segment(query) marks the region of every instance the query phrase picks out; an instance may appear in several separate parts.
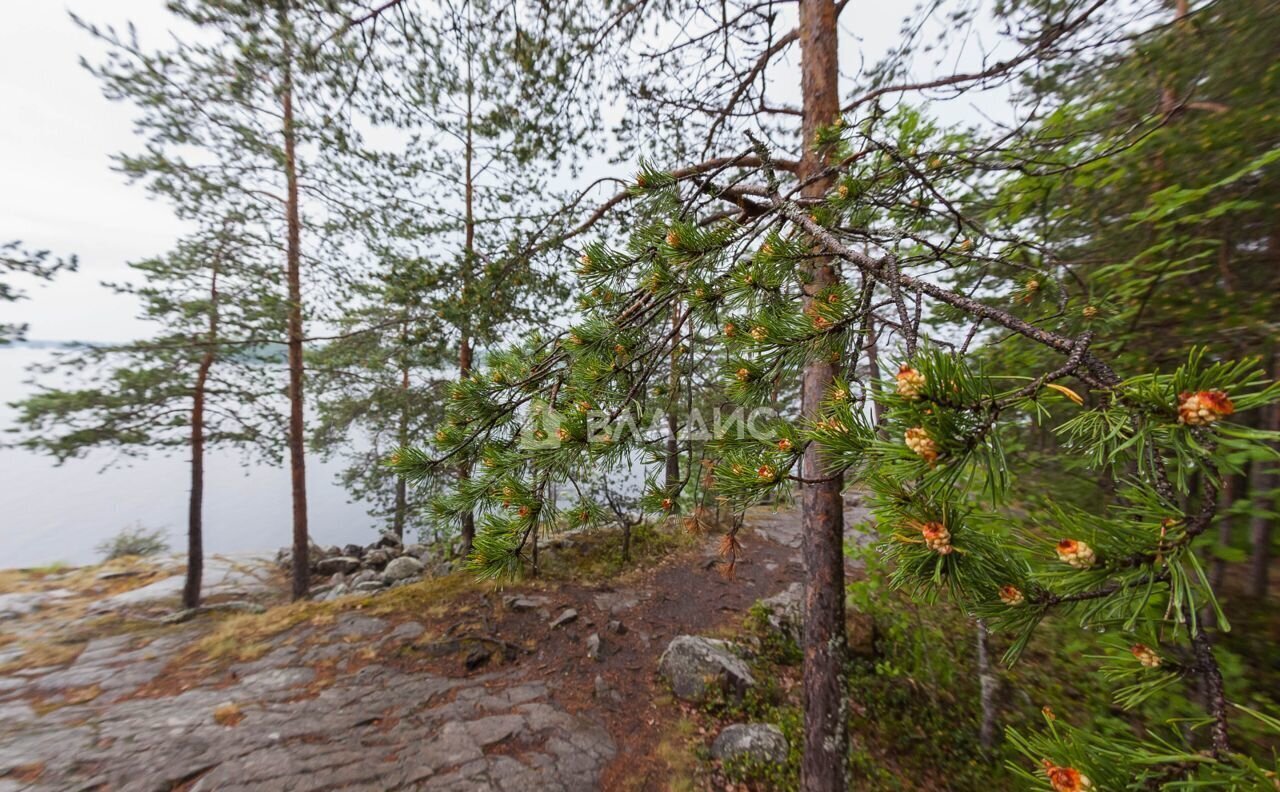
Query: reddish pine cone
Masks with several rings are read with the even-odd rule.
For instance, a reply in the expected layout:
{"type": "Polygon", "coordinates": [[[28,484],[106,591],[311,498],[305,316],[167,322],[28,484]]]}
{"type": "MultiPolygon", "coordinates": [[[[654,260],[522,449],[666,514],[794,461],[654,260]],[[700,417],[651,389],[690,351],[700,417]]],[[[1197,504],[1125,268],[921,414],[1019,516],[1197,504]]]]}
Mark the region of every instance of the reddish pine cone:
{"type": "Polygon", "coordinates": [[[899,396],[909,400],[919,399],[926,382],[925,377],[919,371],[904,363],[896,376],[896,390],[899,396]]]}
{"type": "Polygon", "coordinates": [[[1143,644],[1134,644],[1131,648],[1131,652],[1136,659],[1146,668],[1158,668],[1162,663],[1162,659],[1155,651],[1143,644]]]}
{"type": "Polygon", "coordinates": [[[773,466],[765,464],[759,467],[757,471],[758,478],[763,481],[774,481],[777,475],[776,470],[773,466]]]}
{"type": "Polygon", "coordinates": [[[793,446],[790,440],[786,438],[783,438],[777,441],[776,445],[779,450],[784,452],[791,451],[793,446]]]}
{"type": "Polygon", "coordinates": [[[1178,403],[1179,423],[1194,426],[1206,426],[1224,417],[1234,413],[1234,405],[1225,392],[1220,390],[1185,392],[1179,394],[1178,403]]]}
{"type": "Polygon", "coordinates": [[[736,333],[736,327],[734,323],[730,322],[725,324],[723,331],[726,337],[734,337],[736,333]]]}
{"type": "Polygon", "coordinates": [[[1048,780],[1055,792],[1085,792],[1094,788],[1092,782],[1075,768],[1055,765],[1047,759],[1042,760],[1048,780]]]}
{"type": "Polygon", "coordinates": [[[1011,607],[1019,606],[1025,602],[1024,594],[1016,587],[1012,585],[1005,585],[1000,587],[999,592],[999,597],[1004,604],[1011,607]]]}
{"type": "Polygon", "coordinates": [[[1062,539],[1055,548],[1059,559],[1077,569],[1088,569],[1096,563],[1096,556],[1092,548],[1082,541],[1070,539],[1062,539]]]}
{"type": "Polygon", "coordinates": [[[923,427],[914,427],[907,430],[905,434],[905,440],[907,447],[931,465],[935,463],[940,451],[937,444],[923,427]]]}
{"type": "Polygon", "coordinates": [[[951,534],[944,524],[940,522],[929,522],[921,525],[921,532],[925,543],[928,548],[942,555],[950,554],[954,549],[951,543],[951,534]]]}

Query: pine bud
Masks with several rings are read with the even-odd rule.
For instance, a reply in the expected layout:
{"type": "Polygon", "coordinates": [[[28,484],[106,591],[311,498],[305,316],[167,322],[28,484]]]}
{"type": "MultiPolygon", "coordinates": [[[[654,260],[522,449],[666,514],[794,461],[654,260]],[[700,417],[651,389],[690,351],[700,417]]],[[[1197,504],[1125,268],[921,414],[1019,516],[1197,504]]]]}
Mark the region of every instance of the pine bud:
{"type": "Polygon", "coordinates": [[[751,371],[745,367],[737,369],[736,377],[739,382],[746,382],[750,380],[751,376],[751,371]]]}
{"type": "Polygon", "coordinates": [[[935,464],[939,454],[939,448],[936,441],[932,439],[924,427],[914,427],[907,430],[905,434],[905,440],[907,447],[931,465],[935,464]]]}
{"type": "Polygon", "coordinates": [[[435,432],[435,438],[437,442],[442,443],[447,440],[447,433],[442,429],[435,432]]]}
{"type": "Polygon", "coordinates": [[[735,323],[729,322],[725,324],[723,331],[725,336],[731,338],[736,335],[736,328],[735,323]]]}
{"type": "Polygon", "coordinates": [[[924,375],[909,365],[903,364],[895,378],[897,394],[908,400],[919,400],[926,383],[924,375]]]}
{"type": "Polygon", "coordinates": [[[1063,766],[1056,766],[1046,759],[1042,761],[1048,779],[1055,792],[1086,792],[1093,789],[1093,784],[1089,779],[1074,768],[1063,766]]]}
{"type": "Polygon", "coordinates": [[[661,502],[661,507],[663,511],[670,511],[672,508],[672,500],[669,498],[664,498],[661,502]]]}
{"type": "Polygon", "coordinates": [[[1089,569],[1096,563],[1096,554],[1086,543],[1072,539],[1063,539],[1056,545],[1056,551],[1060,560],[1077,569],[1089,569]]]}
{"type": "Polygon", "coordinates": [[[768,332],[766,328],[762,326],[755,326],[750,332],[751,337],[758,342],[764,342],[768,336],[768,332]]]}
{"type": "Polygon", "coordinates": [[[757,470],[757,477],[761,480],[771,482],[775,480],[777,475],[776,469],[770,465],[766,464],[760,466],[757,470]]]}
{"type": "Polygon", "coordinates": [[[586,253],[582,253],[579,259],[580,263],[579,272],[582,275],[590,274],[592,267],[592,262],[590,256],[586,253]]]}
{"type": "Polygon", "coordinates": [[[1005,585],[1000,587],[999,592],[999,597],[1004,604],[1011,607],[1015,607],[1021,605],[1025,602],[1025,597],[1022,591],[1013,585],[1005,585]]]}
{"type": "Polygon", "coordinates": [[[1134,657],[1139,661],[1141,665],[1147,668],[1158,668],[1162,663],[1162,658],[1153,650],[1141,643],[1132,645],[1130,650],[1134,657]]]}
{"type": "Polygon", "coordinates": [[[521,505],[518,510],[518,514],[521,518],[528,517],[531,511],[530,507],[527,505],[521,505]]]}
{"type": "Polygon", "coordinates": [[[837,189],[837,193],[841,199],[847,199],[849,195],[850,190],[848,184],[842,183],[837,189]]]}
{"type": "Polygon", "coordinates": [[[1233,414],[1235,410],[1234,405],[1225,392],[1220,390],[1179,393],[1178,402],[1179,423],[1194,426],[1206,426],[1226,416],[1233,414]]]}
{"type": "Polygon", "coordinates": [[[1095,306],[1091,305],[1087,305],[1082,310],[1083,317],[1087,320],[1091,320],[1097,317],[1099,313],[1099,309],[1095,306]]]}
{"type": "Polygon", "coordinates": [[[950,554],[954,549],[951,544],[951,534],[944,524],[940,522],[929,522],[921,525],[921,531],[926,547],[942,555],[950,554]]]}
{"type": "Polygon", "coordinates": [[[790,440],[786,438],[783,438],[777,441],[776,445],[779,450],[785,452],[791,451],[793,446],[790,440]]]}
{"type": "Polygon", "coordinates": [[[577,403],[577,408],[579,412],[584,414],[590,411],[592,406],[590,402],[585,400],[577,403]]]}
{"type": "Polygon", "coordinates": [[[673,228],[668,231],[665,240],[667,245],[671,247],[678,247],[680,242],[680,238],[676,230],[673,228]]]}
{"type": "Polygon", "coordinates": [[[557,430],[557,437],[559,441],[564,442],[568,441],[571,437],[570,431],[564,427],[559,427],[557,430]]]}

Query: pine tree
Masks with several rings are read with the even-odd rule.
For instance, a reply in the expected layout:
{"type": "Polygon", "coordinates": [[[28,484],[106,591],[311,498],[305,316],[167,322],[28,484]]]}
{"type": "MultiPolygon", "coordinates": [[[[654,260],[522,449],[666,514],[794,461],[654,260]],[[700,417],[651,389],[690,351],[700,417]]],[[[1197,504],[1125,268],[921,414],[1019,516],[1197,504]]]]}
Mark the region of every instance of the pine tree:
{"type": "Polygon", "coordinates": [[[125,33],[76,20],[109,48],[106,63],[90,70],[101,79],[108,98],[131,101],[138,106],[137,129],[147,143],[143,152],[119,157],[120,170],[167,195],[180,219],[202,217],[214,206],[237,213],[259,255],[277,255],[286,293],[279,304],[287,351],[288,441],[292,504],[293,596],[305,597],[309,586],[304,408],[306,393],[304,354],[306,322],[320,319],[330,299],[342,293],[345,274],[360,262],[351,234],[372,198],[343,163],[358,158],[364,146],[358,130],[377,94],[356,90],[377,62],[377,35],[351,36],[352,21],[365,13],[360,3],[295,0],[238,3],[180,0],[167,6],[178,22],[194,27],[192,34],[175,40],[167,50],[145,51],[131,26],[125,33]]]}
{"type": "MultiPolygon", "coordinates": [[[[1013,642],[1005,658],[1013,662],[1043,619],[1060,613],[1124,636],[1106,673],[1122,681],[1116,700],[1128,707],[1184,682],[1203,692],[1207,745],[1148,738],[1109,748],[1052,721],[1046,736],[1014,736],[1036,765],[1026,775],[1056,789],[1117,788],[1128,783],[1265,782],[1268,770],[1232,748],[1221,670],[1199,613],[1218,606],[1196,551],[1215,513],[1219,476],[1238,471],[1241,454],[1262,454],[1273,435],[1233,423],[1232,418],[1280,400],[1257,367],[1184,349],[1182,365],[1119,373],[1097,330],[1070,313],[1036,308],[1082,297],[1054,263],[1062,260],[1014,215],[991,209],[983,195],[998,192],[1014,172],[1086,174],[1117,151],[1029,124],[992,133],[941,128],[908,104],[886,110],[879,100],[940,88],[962,93],[996,82],[1027,80],[1093,48],[1106,53],[1118,21],[1098,13],[1102,4],[1018,4],[1022,52],[973,72],[896,83],[891,70],[829,115],[835,6],[801,5],[799,39],[806,85],[802,160],[789,163],[757,134],[733,155],[673,168],[643,167],[630,191],[604,208],[632,201],[662,220],[638,223],[623,240],[585,244],[579,270],[587,306],[582,320],[564,334],[535,334],[451,389],[449,415],[430,448],[403,451],[394,463],[409,478],[422,477],[453,456],[478,448],[481,475],[438,501],[442,514],[481,513],[472,566],[484,576],[518,573],[541,533],[564,523],[550,485],[617,465],[648,443],[619,418],[641,399],[673,349],[698,334],[713,335],[726,353],[723,386],[744,408],[767,406],[778,388],[803,383],[804,410],[746,438],[723,437],[715,449],[714,490],[740,508],[800,487],[804,495],[807,557],[804,790],[844,788],[839,629],[830,629],[840,603],[840,480],[870,488],[894,582],[931,604],[947,599],[1013,642]],[[1044,421],[1085,474],[1120,485],[1090,513],[1058,505],[1021,520],[1006,507],[1037,491],[1006,443],[1032,421],[1044,421]],[[872,327],[892,330],[877,349],[877,386],[854,379],[865,367],[872,327]],[[950,283],[990,271],[992,286],[950,283]],[[1069,159],[1045,167],[1042,157],[1050,150],[1069,159]]],[[[739,550],[733,528],[722,545],[730,559],[739,550]]],[[[668,505],[658,490],[647,501],[655,513],[668,505]]],[[[712,120],[706,130],[712,143],[726,124],[712,120]]],[[[584,502],[568,514],[592,514],[584,502]]]]}
{"type": "Polygon", "coordinates": [[[276,297],[262,285],[269,281],[269,270],[243,253],[247,246],[230,217],[227,222],[187,237],[169,255],[130,264],[142,283],[112,285],[113,290],[140,300],[143,319],[158,325],[158,332],[148,339],[117,346],[84,345],[58,354],[54,363],[40,367],[45,384],[57,373],[74,383],[63,389],[44,384],[36,394],[18,403],[18,423],[26,429],[19,445],[54,456],[60,463],[96,448],[112,449],[122,458],[190,451],[190,487],[188,518],[188,560],[183,599],[186,608],[199,606],[203,557],[204,464],[207,446],[232,447],[274,461],[279,455],[272,428],[280,420],[270,398],[278,349],[265,341],[280,334],[273,316],[276,297]]]}

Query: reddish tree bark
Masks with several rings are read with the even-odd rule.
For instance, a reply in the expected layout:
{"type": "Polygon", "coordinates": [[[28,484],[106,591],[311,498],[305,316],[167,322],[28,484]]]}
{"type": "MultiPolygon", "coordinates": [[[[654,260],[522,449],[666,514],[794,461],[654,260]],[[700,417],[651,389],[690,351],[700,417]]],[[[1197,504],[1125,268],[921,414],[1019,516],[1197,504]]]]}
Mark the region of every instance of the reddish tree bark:
{"type": "Polygon", "coordinates": [[[183,595],[184,608],[196,608],[200,604],[203,564],[203,529],[202,520],[204,480],[204,414],[208,375],[215,359],[218,328],[218,262],[215,257],[212,267],[210,294],[210,309],[207,344],[198,367],[194,388],[191,418],[191,484],[189,502],[188,531],[188,560],[183,595]]]}
{"type": "MultiPolygon", "coordinates": [[[[805,478],[813,483],[803,483],[803,549],[806,571],[803,632],[805,724],[804,751],[801,767],[801,788],[807,792],[832,792],[844,788],[846,742],[842,676],[845,643],[842,479],[838,476],[829,480],[824,455],[816,444],[809,444],[804,455],[805,478]]],[[[833,187],[831,176],[817,178],[826,166],[826,154],[816,147],[819,130],[834,123],[840,115],[837,55],[837,12],[834,0],[800,0],[799,11],[803,105],[803,157],[798,171],[805,197],[823,198],[833,187]]],[[[802,378],[802,411],[805,419],[813,419],[833,382],[840,364],[839,358],[807,363],[802,378]]],[[[837,282],[837,273],[831,259],[819,259],[808,265],[807,304],[818,291],[837,282]]]]}
{"type": "Polygon", "coordinates": [[[296,129],[294,117],[292,54],[289,38],[286,4],[281,3],[279,13],[280,28],[284,38],[281,98],[283,120],[284,166],[287,185],[286,206],[287,240],[286,244],[288,308],[287,325],[289,424],[288,436],[292,497],[292,595],[295,600],[306,597],[309,589],[309,546],[305,470],[303,368],[303,320],[300,275],[301,258],[300,241],[301,226],[296,151],[296,129]]]}

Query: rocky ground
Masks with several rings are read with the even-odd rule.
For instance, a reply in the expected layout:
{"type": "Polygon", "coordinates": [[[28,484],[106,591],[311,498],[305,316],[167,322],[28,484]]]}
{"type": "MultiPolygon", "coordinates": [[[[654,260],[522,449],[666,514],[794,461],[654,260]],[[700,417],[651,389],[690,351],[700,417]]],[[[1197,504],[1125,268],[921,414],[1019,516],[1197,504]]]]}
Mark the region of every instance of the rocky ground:
{"type": "MultiPolygon", "coordinates": [[[[729,579],[714,569],[711,538],[661,564],[605,582],[528,582],[502,589],[477,583],[462,573],[316,602],[274,607],[260,615],[205,614],[179,625],[154,620],[163,611],[172,612],[178,590],[171,565],[111,566],[31,577],[0,577],[0,792],[31,789],[180,790],[462,789],[533,790],[662,789],[668,767],[661,754],[682,669],[709,678],[720,672],[713,656],[703,668],[705,645],[684,658],[660,657],[679,635],[730,634],[754,601],[784,592],[799,578],[798,521],[792,512],[757,511],[743,535],[746,556],[729,579]]],[[[274,602],[286,584],[273,559],[214,558],[205,571],[210,600],[274,602]]],[[[743,727],[714,740],[714,751],[780,751],[770,731],[743,727]]]]}

